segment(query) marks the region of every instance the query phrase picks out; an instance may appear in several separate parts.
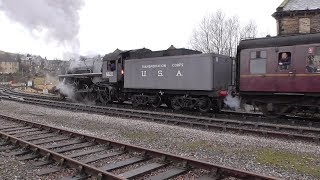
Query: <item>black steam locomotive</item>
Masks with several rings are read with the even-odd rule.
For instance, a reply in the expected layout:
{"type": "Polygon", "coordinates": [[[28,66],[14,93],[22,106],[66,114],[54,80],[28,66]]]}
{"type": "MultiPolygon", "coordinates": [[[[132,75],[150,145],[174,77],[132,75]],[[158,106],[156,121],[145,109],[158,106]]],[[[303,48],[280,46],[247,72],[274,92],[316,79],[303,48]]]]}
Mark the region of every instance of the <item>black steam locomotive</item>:
{"type": "Polygon", "coordinates": [[[151,106],[156,108],[163,104],[176,110],[183,109],[197,109],[202,112],[206,112],[212,109],[216,111],[220,111],[223,105],[223,100],[227,93],[229,87],[232,83],[232,59],[226,56],[214,54],[202,54],[201,52],[187,49],[177,49],[172,46],[169,49],[160,51],[152,51],[146,48],[133,50],[123,51],[117,50],[112,53],[105,55],[101,61],[76,67],[64,75],[59,75],[60,83],[60,93],[66,95],[79,101],[87,100],[100,104],[117,103],[121,103],[125,101],[131,101],[133,106],[151,106]],[[72,88],[72,95],[63,90],[72,88]]]}

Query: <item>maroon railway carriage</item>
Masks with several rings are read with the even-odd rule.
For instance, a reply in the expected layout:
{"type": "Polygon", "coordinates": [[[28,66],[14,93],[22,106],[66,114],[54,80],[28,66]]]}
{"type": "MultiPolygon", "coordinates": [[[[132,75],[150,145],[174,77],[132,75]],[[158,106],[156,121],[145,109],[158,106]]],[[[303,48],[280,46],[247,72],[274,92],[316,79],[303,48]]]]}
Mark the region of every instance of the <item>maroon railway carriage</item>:
{"type": "Polygon", "coordinates": [[[238,47],[237,62],[237,90],[244,101],[249,104],[256,105],[260,108],[265,115],[275,115],[292,114],[295,112],[318,112],[320,105],[320,33],[312,34],[289,36],[283,36],[262,38],[242,41],[238,47]]]}

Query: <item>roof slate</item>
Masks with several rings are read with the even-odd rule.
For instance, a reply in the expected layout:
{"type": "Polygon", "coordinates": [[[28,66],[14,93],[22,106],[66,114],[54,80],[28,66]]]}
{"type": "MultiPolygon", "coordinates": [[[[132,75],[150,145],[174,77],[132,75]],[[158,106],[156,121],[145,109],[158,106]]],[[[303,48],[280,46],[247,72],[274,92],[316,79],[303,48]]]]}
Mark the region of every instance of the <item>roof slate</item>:
{"type": "Polygon", "coordinates": [[[17,60],[14,55],[13,55],[9,53],[1,53],[0,56],[0,62],[17,62],[17,60]]]}
{"type": "Polygon", "coordinates": [[[288,2],[284,5],[283,10],[284,11],[288,11],[305,10],[309,10],[320,9],[320,0],[288,0],[288,2]]]}

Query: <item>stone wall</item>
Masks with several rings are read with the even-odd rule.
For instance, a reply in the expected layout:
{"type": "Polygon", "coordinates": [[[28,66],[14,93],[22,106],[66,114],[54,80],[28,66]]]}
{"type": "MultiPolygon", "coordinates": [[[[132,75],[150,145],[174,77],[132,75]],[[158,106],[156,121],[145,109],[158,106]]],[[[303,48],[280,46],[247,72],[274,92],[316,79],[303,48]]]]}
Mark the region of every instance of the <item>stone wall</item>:
{"type": "Polygon", "coordinates": [[[15,73],[19,71],[19,63],[17,62],[7,62],[3,61],[1,62],[0,63],[0,73],[4,74],[15,73]]]}
{"type": "Polygon", "coordinates": [[[313,33],[320,33],[320,14],[316,15],[312,15],[296,16],[288,16],[282,17],[277,20],[278,26],[278,34],[281,35],[294,34],[313,33]]]}
{"type": "Polygon", "coordinates": [[[311,18],[311,33],[320,32],[320,14],[316,15],[311,18]]]}

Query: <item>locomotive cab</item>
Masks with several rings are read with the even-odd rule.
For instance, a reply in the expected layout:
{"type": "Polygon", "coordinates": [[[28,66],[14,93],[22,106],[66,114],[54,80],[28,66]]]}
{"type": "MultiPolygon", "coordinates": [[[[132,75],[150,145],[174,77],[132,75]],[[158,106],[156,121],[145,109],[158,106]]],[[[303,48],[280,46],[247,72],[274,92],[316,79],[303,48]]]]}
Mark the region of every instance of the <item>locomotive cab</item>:
{"type": "Polygon", "coordinates": [[[103,62],[102,73],[102,78],[106,79],[109,83],[117,83],[123,79],[123,69],[122,58],[117,59],[119,60],[107,60],[103,62]]]}

